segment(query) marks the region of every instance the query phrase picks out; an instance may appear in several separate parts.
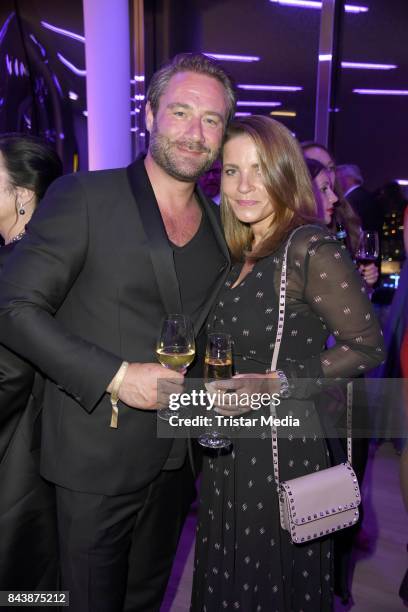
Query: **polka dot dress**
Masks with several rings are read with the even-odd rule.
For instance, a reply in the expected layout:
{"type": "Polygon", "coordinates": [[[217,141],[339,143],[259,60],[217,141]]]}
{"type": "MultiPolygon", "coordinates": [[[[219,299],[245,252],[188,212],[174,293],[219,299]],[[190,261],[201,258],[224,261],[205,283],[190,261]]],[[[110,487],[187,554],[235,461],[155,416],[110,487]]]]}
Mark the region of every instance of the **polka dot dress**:
{"type": "MultiPolygon", "coordinates": [[[[332,609],[332,540],[328,537],[300,545],[292,544],[288,535],[280,526],[278,502],[273,472],[270,435],[260,430],[258,438],[236,438],[229,449],[207,453],[204,461],[197,535],[191,610],[195,612],[211,612],[239,610],[247,612],[327,612],[332,609]]],[[[360,366],[371,368],[381,360],[382,342],[377,323],[353,265],[341,248],[325,231],[314,226],[307,226],[297,234],[289,252],[287,302],[284,334],[278,366],[290,375],[314,379],[323,376],[349,376],[361,372],[360,366]],[[338,333],[336,346],[325,352],[325,340],[335,329],[338,333]]],[[[232,289],[240,274],[241,264],[234,267],[219,298],[209,326],[213,330],[230,332],[234,339],[234,363],[236,373],[266,372],[270,364],[276,331],[279,280],[283,247],[273,255],[258,262],[242,283],[232,289]]],[[[308,436],[287,435],[279,441],[281,480],[300,476],[329,466],[328,452],[314,405],[310,398],[290,398],[279,409],[307,424],[308,436]]]]}

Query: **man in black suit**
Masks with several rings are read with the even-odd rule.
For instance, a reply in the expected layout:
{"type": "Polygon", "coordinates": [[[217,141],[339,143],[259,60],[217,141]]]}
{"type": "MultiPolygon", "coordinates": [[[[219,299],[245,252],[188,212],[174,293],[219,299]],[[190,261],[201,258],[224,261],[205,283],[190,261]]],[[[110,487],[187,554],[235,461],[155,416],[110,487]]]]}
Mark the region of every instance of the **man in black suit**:
{"type": "Polygon", "coordinates": [[[363,186],[363,178],[358,165],[344,164],[336,167],[336,176],[338,180],[346,198],[360,218],[363,230],[372,230],[381,233],[382,225],[382,213],[371,193],[366,190],[363,186]]]}
{"type": "Polygon", "coordinates": [[[214,299],[228,272],[229,258],[215,208],[194,185],[197,179],[217,159],[227,123],[234,113],[235,97],[231,82],[219,66],[203,55],[181,54],[154,75],[147,93],[146,124],[151,136],[147,156],[124,169],[84,173],[63,177],[53,184],[15,253],[5,266],[1,281],[0,341],[35,365],[47,378],[44,401],[41,467],[43,476],[56,485],[62,580],[62,588],[70,591],[72,612],[157,611],[163,596],[181,528],[193,494],[193,478],[185,443],[156,437],[157,379],[168,378],[167,391],[180,391],[184,375],[164,369],[155,360],[155,343],[161,319],[168,312],[184,312],[192,317],[198,337],[214,299]],[[119,398],[117,414],[113,395],[119,398]]]}

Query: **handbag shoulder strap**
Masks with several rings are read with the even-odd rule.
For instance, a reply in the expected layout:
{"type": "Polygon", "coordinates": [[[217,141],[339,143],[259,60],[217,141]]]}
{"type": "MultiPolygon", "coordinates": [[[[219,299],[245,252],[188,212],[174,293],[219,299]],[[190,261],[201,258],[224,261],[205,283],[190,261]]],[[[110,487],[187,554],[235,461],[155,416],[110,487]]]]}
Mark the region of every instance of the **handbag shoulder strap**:
{"type": "Polygon", "coordinates": [[[293,238],[297,231],[301,229],[304,226],[299,226],[292,231],[286,243],[283,256],[279,290],[279,309],[277,331],[274,349],[271,364],[271,371],[275,371],[277,364],[283,332],[285,313],[286,294],[287,272],[287,259],[289,247],[293,238]]]}
{"type": "MultiPolygon", "coordinates": [[[[283,333],[285,316],[286,296],[287,274],[287,261],[288,251],[293,238],[297,231],[304,226],[299,226],[292,231],[285,246],[283,257],[279,289],[279,306],[277,330],[275,343],[271,363],[271,372],[276,370],[283,333]]],[[[347,410],[346,414],[347,424],[347,454],[348,462],[352,465],[352,405],[353,383],[349,382],[347,385],[347,410]]],[[[279,475],[278,438],[276,425],[272,424],[272,449],[274,473],[275,481],[279,492],[279,475]]],[[[271,416],[276,417],[276,411],[272,402],[271,404],[271,416]]]]}

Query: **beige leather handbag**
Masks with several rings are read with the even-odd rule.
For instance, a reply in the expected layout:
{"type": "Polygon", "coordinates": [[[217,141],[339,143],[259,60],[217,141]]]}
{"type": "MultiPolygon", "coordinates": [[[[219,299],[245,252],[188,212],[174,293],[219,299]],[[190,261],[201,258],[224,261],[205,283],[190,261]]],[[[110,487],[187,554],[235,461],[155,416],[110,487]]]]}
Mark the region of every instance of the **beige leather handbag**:
{"type": "MultiPolygon", "coordinates": [[[[358,507],[361,501],[361,497],[358,482],[352,467],[352,445],[351,434],[352,412],[352,382],[348,382],[347,387],[347,462],[300,477],[280,482],[279,477],[279,462],[277,427],[272,425],[272,448],[274,476],[278,491],[281,528],[289,532],[293,543],[300,544],[351,526],[357,522],[359,515],[358,507]]],[[[271,365],[271,372],[276,370],[284,323],[286,296],[287,258],[289,246],[298,228],[292,232],[286,245],[283,260],[280,284],[279,315],[276,340],[271,365]]],[[[271,415],[276,416],[275,407],[271,405],[271,415]]]]}

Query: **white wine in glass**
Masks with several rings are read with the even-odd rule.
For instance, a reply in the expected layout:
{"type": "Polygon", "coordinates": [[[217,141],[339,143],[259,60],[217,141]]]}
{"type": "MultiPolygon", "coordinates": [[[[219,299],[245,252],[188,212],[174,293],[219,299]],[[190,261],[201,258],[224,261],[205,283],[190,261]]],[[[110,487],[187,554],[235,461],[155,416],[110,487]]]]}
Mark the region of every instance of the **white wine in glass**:
{"type": "Polygon", "coordinates": [[[204,372],[204,377],[206,381],[215,380],[231,379],[232,375],[232,356],[228,354],[222,358],[212,357],[210,355],[206,355],[205,359],[204,372]]]}
{"type": "MultiPolygon", "coordinates": [[[[221,380],[231,379],[233,374],[232,369],[233,362],[232,359],[232,343],[230,334],[220,333],[208,333],[207,343],[204,366],[204,379],[206,383],[221,380]]],[[[210,430],[202,434],[198,438],[199,444],[205,447],[214,449],[221,448],[227,448],[231,443],[230,438],[215,427],[211,427],[210,430]]]]}
{"type": "MultiPolygon", "coordinates": [[[[190,318],[183,314],[169,314],[163,320],[156,347],[156,353],[158,361],[165,367],[175,371],[182,371],[190,365],[194,359],[195,355],[195,344],[193,327],[190,318]]],[[[175,413],[168,408],[158,410],[158,416],[164,420],[169,420],[170,416],[174,416],[175,413]]]]}
{"type": "Polygon", "coordinates": [[[194,358],[195,354],[194,347],[187,350],[177,347],[172,347],[168,347],[158,348],[156,352],[158,361],[164,366],[170,369],[178,371],[188,367],[192,362],[194,358]]]}

